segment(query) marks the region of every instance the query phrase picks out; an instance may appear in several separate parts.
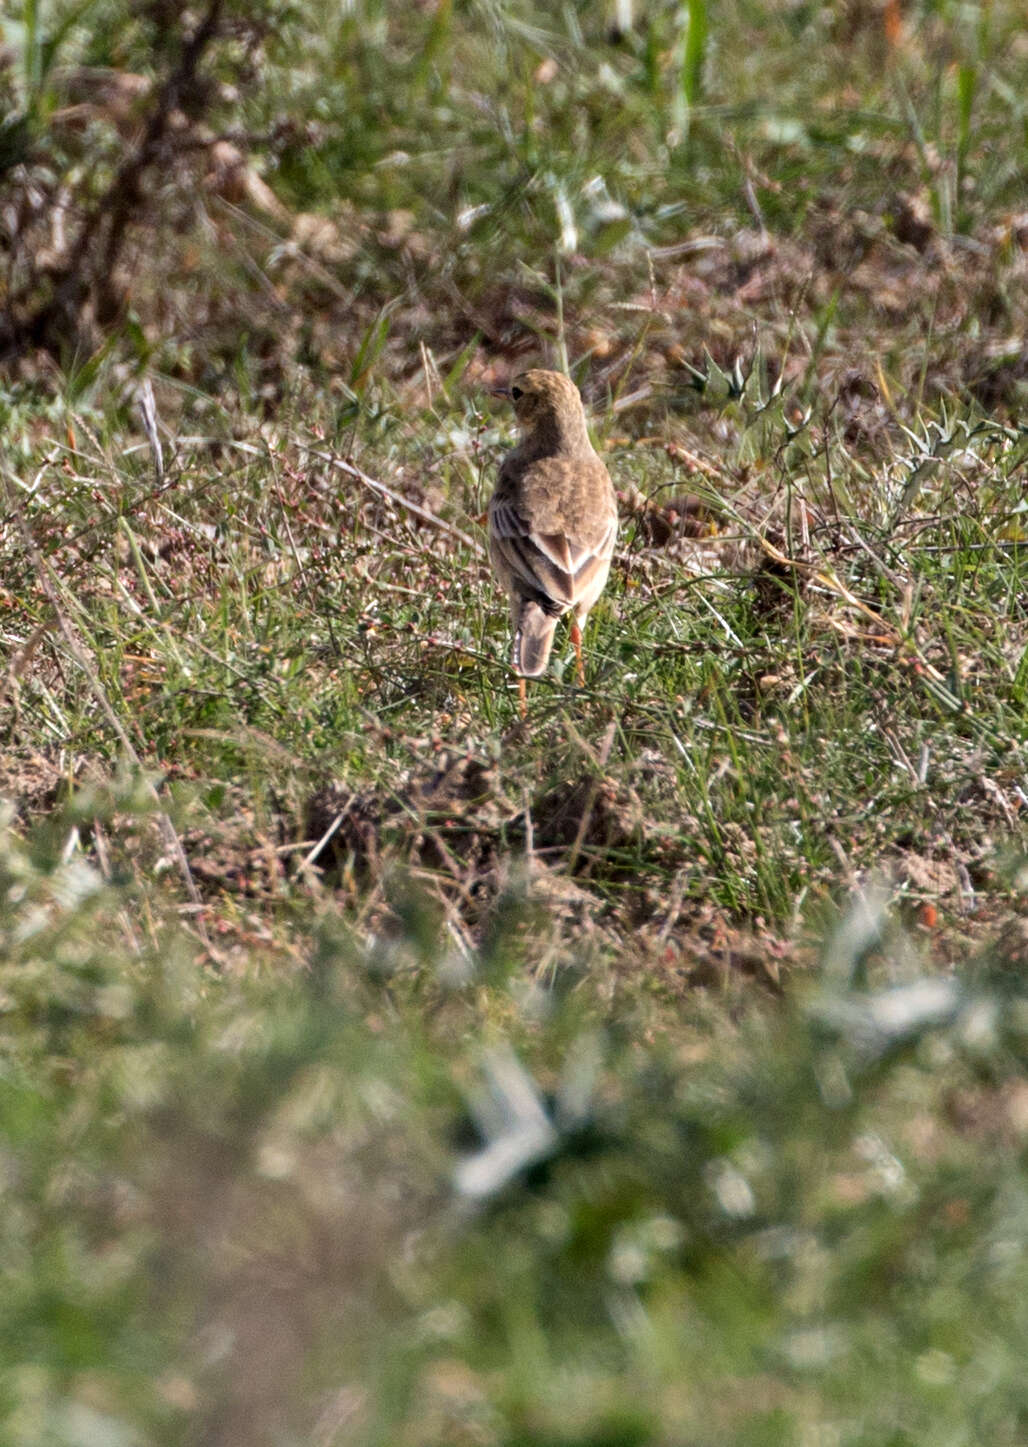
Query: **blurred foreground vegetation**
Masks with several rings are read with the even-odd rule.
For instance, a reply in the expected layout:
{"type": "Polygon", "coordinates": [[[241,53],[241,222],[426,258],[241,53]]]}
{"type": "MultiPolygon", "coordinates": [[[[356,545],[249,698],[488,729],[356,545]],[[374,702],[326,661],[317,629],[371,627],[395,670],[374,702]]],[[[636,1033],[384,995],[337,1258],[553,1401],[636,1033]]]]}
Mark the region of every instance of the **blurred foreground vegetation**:
{"type": "Polygon", "coordinates": [[[0,874],[0,1441],[18,1444],[242,1443],[958,1447],[1026,1440],[1028,769],[1028,348],[1028,47],[1021,6],[850,0],[845,4],[230,3],[86,3],[9,6],[0,22],[0,627],[0,874]],[[483,389],[538,361],[571,369],[619,489],[622,549],[587,638],[588,686],[557,656],[520,727],[506,661],[507,615],[487,572],[478,520],[511,430],[483,389]]]}
{"type": "Polygon", "coordinates": [[[1028,1413],[1024,1372],[1028,1198],[1022,1160],[1028,1128],[1028,1008],[1024,928],[956,978],[925,975],[928,961],[889,925],[880,896],[840,921],[809,981],[783,1002],[695,997],[671,1016],[631,989],[612,1013],[591,987],[527,987],[519,959],[498,941],[467,974],[414,931],[389,960],[358,951],[329,911],[316,927],[306,969],[214,979],[198,971],[190,945],[78,857],[5,839],[4,968],[2,1326],[7,1442],[264,1441],[620,1443],[965,1442],[1020,1443],[1028,1413]],[[869,987],[869,967],[890,982],[869,987]]]}

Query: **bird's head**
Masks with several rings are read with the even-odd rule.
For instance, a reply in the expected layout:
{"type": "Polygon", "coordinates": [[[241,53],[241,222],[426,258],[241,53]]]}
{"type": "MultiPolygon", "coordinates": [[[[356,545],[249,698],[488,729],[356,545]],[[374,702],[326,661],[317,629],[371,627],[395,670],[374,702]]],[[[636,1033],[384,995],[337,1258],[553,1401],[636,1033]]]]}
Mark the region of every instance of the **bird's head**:
{"type": "Polygon", "coordinates": [[[526,434],[541,432],[575,437],[584,432],[584,413],[580,393],[574,383],[563,374],[545,369],[532,369],[515,377],[508,387],[492,389],[492,394],[511,401],[517,420],[526,434]]]}

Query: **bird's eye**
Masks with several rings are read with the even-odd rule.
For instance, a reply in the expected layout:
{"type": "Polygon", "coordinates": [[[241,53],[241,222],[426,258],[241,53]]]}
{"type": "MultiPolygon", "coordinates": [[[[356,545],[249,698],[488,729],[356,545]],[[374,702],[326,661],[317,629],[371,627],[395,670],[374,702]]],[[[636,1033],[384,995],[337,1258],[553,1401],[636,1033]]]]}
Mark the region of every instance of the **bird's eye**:
{"type": "Polygon", "coordinates": [[[513,400],[518,401],[523,395],[523,390],[515,385],[511,390],[511,396],[513,400]]]}

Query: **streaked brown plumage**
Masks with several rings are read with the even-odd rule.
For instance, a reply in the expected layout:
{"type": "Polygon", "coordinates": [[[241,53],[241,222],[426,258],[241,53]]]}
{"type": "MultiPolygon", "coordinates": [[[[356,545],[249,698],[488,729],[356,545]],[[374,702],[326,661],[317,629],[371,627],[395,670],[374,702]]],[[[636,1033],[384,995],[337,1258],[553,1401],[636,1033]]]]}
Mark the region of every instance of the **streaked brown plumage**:
{"type": "Polygon", "coordinates": [[[541,674],[546,668],[558,619],[569,611],[575,615],[571,634],[577,657],[579,682],[584,682],[580,631],[607,581],[617,530],[616,502],[609,473],[590,443],[580,394],[572,381],[560,373],[535,368],[515,378],[509,389],[496,389],[495,394],[510,399],[523,433],[522,442],[505,457],[488,511],[490,557],[497,576],[509,595],[514,637],[512,659],[524,700],[524,678],[541,674]]]}

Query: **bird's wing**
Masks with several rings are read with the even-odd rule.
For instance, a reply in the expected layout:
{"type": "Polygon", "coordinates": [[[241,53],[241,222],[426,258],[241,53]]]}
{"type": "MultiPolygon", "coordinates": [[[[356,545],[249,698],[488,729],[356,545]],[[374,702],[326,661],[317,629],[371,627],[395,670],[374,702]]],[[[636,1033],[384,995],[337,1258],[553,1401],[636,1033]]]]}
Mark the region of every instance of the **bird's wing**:
{"type": "Polygon", "coordinates": [[[573,554],[574,578],[574,592],[576,601],[588,592],[601,573],[604,579],[597,585],[602,588],[613,557],[617,531],[617,519],[615,514],[610,519],[608,528],[593,546],[583,547],[573,554]]]}
{"type": "Polygon", "coordinates": [[[535,532],[513,504],[502,502],[493,505],[490,511],[490,531],[492,544],[521,589],[531,595],[539,595],[562,609],[573,604],[575,563],[568,538],[560,534],[535,532]]]}
{"type": "Polygon", "coordinates": [[[608,570],[613,552],[617,526],[616,517],[611,517],[605,531],[594,541],[587,543],[576,540],[563,533],[545,533],[534,530],[511,503],[499,502],[492,507],[489,518],[492,544],[521,588],[531,595],[538,595],[560,609],[571,607],[590,587],[600,573],[608,570]]]}

